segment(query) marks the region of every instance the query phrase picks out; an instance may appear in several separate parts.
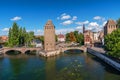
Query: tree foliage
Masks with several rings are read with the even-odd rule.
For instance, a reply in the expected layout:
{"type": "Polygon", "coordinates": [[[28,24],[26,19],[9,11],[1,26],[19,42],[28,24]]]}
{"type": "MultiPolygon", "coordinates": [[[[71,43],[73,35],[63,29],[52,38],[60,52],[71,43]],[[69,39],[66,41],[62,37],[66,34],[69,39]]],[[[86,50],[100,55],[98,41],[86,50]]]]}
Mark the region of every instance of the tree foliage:
{"type": "Polygon", "coordinates": [[[8,41],[8,45],[11,47],[23,46],[31,43],[31,42],[34,38],[34,32],[26,32],[26,29],[18,26],[16,22],[14,22],[13,25],[9,30],[8,36],[9,40],[8,41]]]}
{"type": "Polygon", "coordinates": [[[75,36],[73,32],[70,32],[69,37],[70,35],[70,41],[72,42],[76,42],[76,40],[75,36]]]}
{"type": "Polygon", "coordinates": [[[120,29],[120,17],[117,21],[117,25],[120,29]]]}
{"type": "Polygon", "coordinates": [[[105,48],[108,52],[108,54],[114,57],[120,57],[120,29],[118,29],[112,32],[112,33],[105,36],[105,48]]]}
{"type": "Polygon", "coordinates": [[[84,37],[83,34],[78,32],[79,31],[75,31],[73,32],[67,33],[66,36],[66,42],[75,42],[81,44],[79,45],[83,45],[84,41],[84,37]]]}
{"type": "Polygon", "coordinates": [[[44,45],[44,36],[34,36],[36,37],[34,38],[40,40],[44,45]]]}

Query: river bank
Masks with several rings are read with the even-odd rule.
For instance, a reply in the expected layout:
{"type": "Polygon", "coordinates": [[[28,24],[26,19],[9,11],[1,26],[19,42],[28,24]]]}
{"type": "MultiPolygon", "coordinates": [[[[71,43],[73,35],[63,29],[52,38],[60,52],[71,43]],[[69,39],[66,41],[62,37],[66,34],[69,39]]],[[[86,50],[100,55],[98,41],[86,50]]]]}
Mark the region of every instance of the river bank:
{"type": "Polygon", "coordinates": [[[117,70],[120,71],[120,64],[112,59],[104,55],[103,54],[107,53],[102,49],[97,49],[94,47],[90,47],[92,48],[87,48],[87,52],[91,54],[96,56],[108,64],[117,70]]]}

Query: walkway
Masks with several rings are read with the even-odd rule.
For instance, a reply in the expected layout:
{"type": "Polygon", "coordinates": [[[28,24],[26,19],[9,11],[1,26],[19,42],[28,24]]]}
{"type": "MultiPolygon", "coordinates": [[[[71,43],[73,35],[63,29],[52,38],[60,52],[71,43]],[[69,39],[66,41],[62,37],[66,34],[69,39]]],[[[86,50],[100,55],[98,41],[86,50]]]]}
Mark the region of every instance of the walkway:
{"type": "Polygon", "coordinates": [[[102,48],[94,47],[92,47],[90,48],[101,53],[106,53],[106,51],[102,48]]]}
{"type": "Polygon", "coordinates": [[[95,48],[87,48],[87,52],[92,54],[93,55],[97,56],[99,58],[108,64],[111,65],[111,66],[119,71],[120,71],[120,64],[113,60],[109,58],[104,55],[100,54],[104,51],[101,49],[96,49],[95,51],[95,48]],[[98,51],[99,50],[101,51],[98,51]]]}

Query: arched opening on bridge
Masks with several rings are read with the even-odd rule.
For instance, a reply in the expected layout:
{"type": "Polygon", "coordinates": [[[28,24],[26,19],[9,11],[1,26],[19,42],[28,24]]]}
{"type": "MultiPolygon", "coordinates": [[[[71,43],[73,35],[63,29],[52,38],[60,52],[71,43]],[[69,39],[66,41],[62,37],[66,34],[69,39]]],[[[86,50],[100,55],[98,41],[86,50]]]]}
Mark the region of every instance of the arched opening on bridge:
{"type": "Polygon", "coordinates": [[[65,51],[64,52],[64,53],[69,54],[78,54],[83,53],[83,51],[79,49],[69,49],[65,51]]]}
{"type": "Polygon", "coordinates": [[[25,53],[25,54],[30,55],[36,55],[37,51],[36,50],[32,50],[31,52],[31,50],[27,50],[25,53]]]}
{"type": "Polygon", "coordinates": [[[15,50],[10,50],[5,53],[8,55],[17,55],[21,54],[21,51],[15,50]]]}

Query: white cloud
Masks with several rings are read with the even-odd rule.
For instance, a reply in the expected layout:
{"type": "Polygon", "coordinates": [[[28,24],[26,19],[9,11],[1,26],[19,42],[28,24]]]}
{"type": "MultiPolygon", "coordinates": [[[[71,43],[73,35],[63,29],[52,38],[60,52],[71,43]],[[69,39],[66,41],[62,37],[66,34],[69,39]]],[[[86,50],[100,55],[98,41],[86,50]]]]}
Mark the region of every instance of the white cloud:
{"type": "Polygon", "coordinates": [[[67,29],[68,28],[64,29],[60,29],[56,30],[56,34],[61,34],[59,33],[64,34],[65,34],[69,32],[76,30],[71,28],[67,29]]]}
{"type": "Polygon", "coordinates": [[[8,32],[9,30],[9,28],[6,28],[2,29],[2,31],[8,32]]]}
{"type": "Polygon", "coordinates": [[[61,16],[65,16],[66,14],[67,13],[63,13],[62,15],[61,13],[61,16]]]}
{"type": "Polygon", "coordinates": [[[78,26],[77,25],[76,30],[82,30],[83,28],[83,26],[78,26]]]}
{"type": "Polygon", "coordinates": [[[43,30],[37,29],[38,30],[34,30],[34,34],[37,35],[44,35],[44,31],[43,30]]]}
{"type": "Polygon", "coordinates": [[[83,32],[83,26],[77,26],[75,30],[80,31],[78,32],[83,32]]]}
{"type": "Polygon", "coordinates": [[[96,32],[100,31],[104,28],[102,27],[95,27],[91,29],[93,30],[91,31],[96,32]]]}
{"type": "Polygon", "coordinates": [[[92,19],[99,20],[103,17],[97,16],[96,16],[92,19]]]}
{"type": "Polygon", "coordinates": [[[102,26],[106,26],[105,25],[107,22],[108,21],[104,21],[102,25],[102,26]]]}
{"type": "Polygon", "coordinates": [[[37,31],[38,33],[42,31],[38,29],[37,31]]]}
{"type": "Polygon", "coordinates": [[[58,21],[60,18],[60,20],[64,20],[72,18],[71,17],[71,16],[65,13],[64,13],[59,17],[57,17],[58,21]]]}
{"type": "Polygon", "coordinates": [[[93,32],[97,32],[102,30],[104,28],[96,22],[90,22],[86,28],[88,30],[92,30],[93,32]]]}
{"type": "Polygon", "coordinates": [[[44,31],[39,29],[36,29],[32,30],[25,30],[28,32],[33,31],[35,35],[44,35],[44,31]]]}
{"type": "Polygon", "coordinates": [[[87,21],[83,22],[83,24],[88,24],[89,22],[90,21],[87,21]]]}
{"type": "Polygon", "coordinates": [[[76,22],[77,26],[78,25],[88,24],[90,22],[87,20],[83,22],[76,22]]]}
{"type": "Polygon", "coordinates": [[[77,20],[77,16],[73,16],[72,20],[77,20]]]}
{"type": "Polygon", "coordinates": [[[105,19],[105,18],[100,16],[96,16],[92,19],[96,20],[100,20],[104,21],[105,19]]]}
{"type": "Polygon", "coordinates": [[[90,22],[88,26],[91,27],[98,27],[100,25],[96,22],[90,22]]]}
{"type": "Polygon", "coordinates": [[[63,25],[69,25],[73,23],[73,21],[72,20],[68,20],[61,23],[63,25]]]}
{"type": "Polygon", "coordinates": [[[86,30],[99,31],[100,29],[100,27],[98,23],[96,22],[90,22],[86,28],[86,30]]]}
{"type": "Polygon", "coordinates": [[[21,17],[17,16],[15,17],[14,17],[11,19],[9,20],[13,21],[17,21],[23,19],[21,17]]]}
{"type": "Polygon", "coordinates": [[[72,17],[69,15],[65,15],[61,17],[61,20],[70,19],[72,17]]]}

